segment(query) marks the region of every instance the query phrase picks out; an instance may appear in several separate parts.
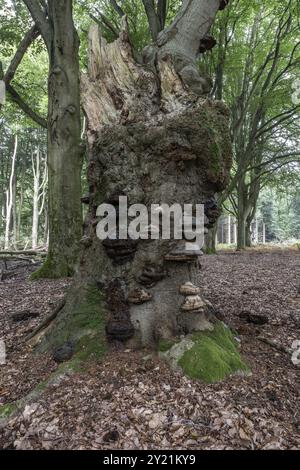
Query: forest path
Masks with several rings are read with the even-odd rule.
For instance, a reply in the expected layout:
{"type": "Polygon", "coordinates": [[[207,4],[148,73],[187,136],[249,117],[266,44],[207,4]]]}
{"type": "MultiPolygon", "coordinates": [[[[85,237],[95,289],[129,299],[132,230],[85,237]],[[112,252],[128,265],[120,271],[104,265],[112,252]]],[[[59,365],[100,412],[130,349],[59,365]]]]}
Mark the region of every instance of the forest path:
{"type": "MultiPolygon", "coordinates": [[[[36,401],[27,406],[23,412],[12,418],[0,432],[0,448],[35,449],[218,449],[239,449],[300,448],[299,366],[293,365],[290,355],[275,349],[257,339],[261,335],[287,348],[291,348],[292,342],[300,339],[300,252],[286,250],[282,251],[251,251],[243,253],[222,253],[215,256],[204,256],[202,262],[203,267],[199,274],[199,283],[205,295],[224,316],[226,322],[240,334],[242,354],[253,370],[250,377],[234,376],[221,383],[209,385],[194,381],[173,372],[156,357],[149,357],[148,352],[114,351],[100,363],[90,363],[85,372],[67,376],[59,383],[49,386],[36,401]],[[268,323],[262,326],[249,323],[239,315],[259,312],[268,318],[268,323]]],[[[24,338],[50,312],[66,291],[70,281],[29,281],[29,271],[0,283],[0,338],[5,340],[7,348],[7,364],[0,367],[0,405],[20,399],[58,367],[49,356],[34,357],[24,345],[24,338]],[[23,311],[39,313],[38,317],[19,322],[12,321],[11,315],[23,311]]]]}

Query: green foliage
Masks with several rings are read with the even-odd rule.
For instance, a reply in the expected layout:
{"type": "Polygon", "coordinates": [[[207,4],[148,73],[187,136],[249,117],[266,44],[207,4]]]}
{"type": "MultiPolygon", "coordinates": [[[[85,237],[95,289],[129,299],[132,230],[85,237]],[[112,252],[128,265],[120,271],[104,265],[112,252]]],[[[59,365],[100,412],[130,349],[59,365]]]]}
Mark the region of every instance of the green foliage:
{"type": "MultiPolygon", "coordinates": [[[[266,225],[266,237],[268,242],[283,242],[287,241],[300,240],[300,179],[297,173],[293,182],[289,188],[289,192],[286,192],[286,182],[283,187],[282,185],[278,180],[276,186],[274,180],[272,187],[263,190],[260,197],[258,207],[258,214],[262,216],[266,225]]],[[[288,181],[289,177],[286,177],[286,181],[288,181]]]]}
{"type": "Polygon", "coordinates": [[[193,336],[194,346],[183,354],[178,363],[185,373],[192,378],[200,379],[204,382],[209,383],[220,381],[232,374],[242,371],[246,372],[250,370],[241,358],[236,345],[236,342],[230,330],[225,327],[223,323],[218,322],[212,332],[204,332],[196,334],[193,336]]]}
{"type": "MultiPolygon", "coordinates": [[[[42,116],[47,116],[47,93],[48,59],[46,50],[42,39],[38,38],[31,46],[27,52],[18,68],[17,72],[12,83],[15,89],[29,106],[42,116]]],[[[3,65],[5,73],[17,49],[25,34],[32,26],[32,21],[23,1],[19,0],[15,1],[10,4],[4,0],[0,0],[0,41],[1,45],[0,54],[0,61],[3,65]]],[[[7,124],[13,125],[17,123],[19,127],[37,127],[34,123],[19,110],[18,106],[11,102],[9,94],[7,93],[8,104],[4,106],[1,110],[5,117],[7,124]]]]}
{"type": "Polygon", "coordinates": [[[300,58],[300,45],[298,35],[299,2],[286,0],[281,2],[240,0],[230,2],[229,6],[217,18],[212,31],[217,40],[217,45],[212,53],[203,55],[200,67],[205,68],[209,74],[215,77],[214,96],[219,99],[224,99],[231,109],[231,129],[234,161],[230,185],[220,198],[223,203],[229,196],[230,200],[226,205],[236,217],[240,216],[252,220],[255,214],[260,190],[271,183],[272,178],[286,168],[286,174],[295,170],[299,172],[300,151],[299,146],[299,128],[296,124],[300,109],[292,102],[293,86],[299,74],[300,58]]]}

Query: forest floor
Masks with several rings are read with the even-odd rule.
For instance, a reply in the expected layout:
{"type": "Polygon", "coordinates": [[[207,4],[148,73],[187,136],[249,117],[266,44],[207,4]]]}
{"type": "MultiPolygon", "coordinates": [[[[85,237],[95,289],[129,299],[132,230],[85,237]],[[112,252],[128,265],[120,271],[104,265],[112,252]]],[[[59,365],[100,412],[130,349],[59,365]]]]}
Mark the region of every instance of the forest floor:
{"type": "MultiPolygon", "coordinates": [[[[115,350],[101,361],[88,363],[84,371],[66,375],[41,391],[37,397],[17,411],[0,430],[0,448],[19,449],[282,449],[300,449],[299,366],[294,365],[288,352],[281,351],[261,341],[259,335],[290,349],[293,341],[300,339],[300,253],[296,251],[257,251],[233,252],[203,257],[202,269],[199,273],[199,283],[205,295],[224,316],[226,322],[238,332],[241,342],[241,353],[252,369],[252,376],[234,376],[221,383],[207,385],[173,372],[157,357],[149,355],[149,351],[136,352],[115,350]],[[240,315],[246,312],[264,314],[269,322],[262,326],[246,322],[240,315]]],[[[23,398],[58,367],[49,356],[33,356],[24,341],[25,336],[51,311],[58,300],[64,296],[71,281],[29,281],[30,269],[23,269],[10,279],[0,282],[0,339],[5,339],[7,350],[7,364],[0,367],[0,406],[23,398]],[[34,312],[38,317],[19,322],[13,321],[12,314],[25,311],[34,312]]]]}

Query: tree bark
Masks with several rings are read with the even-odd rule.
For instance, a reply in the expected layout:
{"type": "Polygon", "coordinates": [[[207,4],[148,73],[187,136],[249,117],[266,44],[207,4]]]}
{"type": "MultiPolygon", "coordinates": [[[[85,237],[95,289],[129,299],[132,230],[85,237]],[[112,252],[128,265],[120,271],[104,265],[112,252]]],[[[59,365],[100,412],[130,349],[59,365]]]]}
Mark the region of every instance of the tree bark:
{"type": "MultiPolygon", "coordinates": [[[[153,346],[158,340],[200,330],[206,325],[210,307],[203,301],[202,310],[188,314],[183,311],[184,296],[179,293],[179,287],[187,282],[197,283],[200,249],[190,254],[186,249],[186,240],[175,240],[172,236],[167,240],[125,240],[121,237],[109,240],[100,240],[97,235],[98,216],[97,209],[101,203],[109,203],[118,209],[120,196],[127,196],[129,205],[144,204],[150,213],[151,204],[205,204],[206,226],[212,227],[220,214],[214,196],[227,185],[232,161],[228,108],[221,102],[210,100],[207,96],[195,63],[197,52],[194,42],[207,32],[219,7],[219,1],[205,2],[186,1],[175,24],[177,38],[174,43],[174,33],[163,35],[164,41],[145,52],[145,64],[135,62],[129,39],[127,23],[124,19],[119,39],[110,45],[100,36],[98,27],[92,26],[89,36],[89,74],[81,76],[82,102],[87,119],[87,134],[89,153],[89,195],[84,199],[89,205],[89,212],[84,225],[85,231],[79,271],[74,292],[68,297],[66,307],[44,340],[59,346],[60,332],[74,316],[80,296],[82,302],[82,286],[97,286],[106,302],[103,307],[107,337],[111,340],[128,341],[135,346],[153,346]],[[183,49],[176,46],[180,34],[186,35],[191,20],[191,50],[187,51],[187,37],[183,49]],[[198,30],[193,14],[198,14],[198,30]]],[[[78,332],[73,332],[69,327],[69,337],[78,338],[78,332]]],[[[80,336],[88,333],[81,331],[80,336]]]]}
{"type": "Polygon", "coordinates": [[[39,2],[32,0],[24,0],[38,29],[42,35],[48,50],[49,60],[48,95],[48,172],[49,182],[48,187],[49,241],[49,252],[47,260],[43,266],[33,277],[46,277],[55,278],[73,275],[78,260],[79,244],[82,233],[81,182],[82,156],[83,152],[80,143],[80,95],[79,72],[79,39],[73,21],[72,0],[47,0],[47,11],[43,10],[39,2]]]}
{"type": "Polygon", "coordinates": [[[8,250],[10,245],[10,234],[12,218],[13,200],[13,193],[15,173],[15,169],[16,159],[18,147],[18,135],[15,136],[14,149],[12,159],[11,171],[9,181],[9,186],[6,193],[6,217],[5,240],[5,250],[8,250]]]}
{"type": "Polygon", "coordinates": [[[60,277],[72,275],[76,265],[80,238],[82,233],[81,187],[82,151],[80,144],[80,102],[79,79],[79,39],[73,23],[71,0],[49,0],[49,20],[53,27],[49,50],[49,86],[48,97],[49,101],[48,124],[48,137],[49,201],[48,205],[49,215],[49,252],[46,269],[46,275],[52,277],[60,277]]]}
{"type": "Polygon", "coordinates": [[[251,235],[251,230],[252,220],[249,220],[249,218],[247,218],[245,226],[245,246],[248,248],[250,248],[252,244],[251,235]]]}
{"type": "Polygon", "coordinates": [[[48,107],[48,174],[49,182],[48,186],[49,196],[48,203],[49,225],[49,254],[46,262],[34,277],[63,277],[73,275],[78,258],[79,242],[82,235],[81,182],[82,156],[82,149],[80,143],[80,96],[79,73],[79,39],[73,22],[72,7],[72,0],[48,0],[48,20],[45,24],[40,12],[36,12],[31,4],[31,12],[38,23],[47,45],[49,56],[48,107]]]}
{"type": "Polygon", "coordinates": [[[216,244],[217,238],[216,240],[217,235],[218,225],[216,222],[215,225],[211,228],[208,231],[208,233],[206,237],[206,253],[209,254],[216,254],[217,250],[216,244]]]}
{"type": "Polygon", "coordinates": [[[237,250],[244,250],[246,246],[246,230],[245,226],[246,222],[245,221],[244,215],[242,212],[241,214],[239,213],[237,220],[237,250]]]}
{"type": "Polygon", "coordinates": [[[17,235],[18,231],[17,218],[17,179],[16,171],[14,174],[12,188],[12,217],[13,221],[12,226],[12,243],[15,249],[16,249],[17,243],[17,235]]]}
{"type": "Polygon", "coordinates": [[[38,239],[39,217],[39,201],[40,179],[40,149],[38,145],[36,152],[36,160],[32,154],[32,167],[34,179],[33,190],[33,207],[32,228],[32,249],[35,250],[38,245],[38,239]]]}
{"type": "Polygon", "coordinates": [[[156,41],[159,33],[161,30],[161,24],[157,13],[155,7],[154,0],[142,0],[147,16],[151,34],[153,42],[154,41],[156,41]]]}

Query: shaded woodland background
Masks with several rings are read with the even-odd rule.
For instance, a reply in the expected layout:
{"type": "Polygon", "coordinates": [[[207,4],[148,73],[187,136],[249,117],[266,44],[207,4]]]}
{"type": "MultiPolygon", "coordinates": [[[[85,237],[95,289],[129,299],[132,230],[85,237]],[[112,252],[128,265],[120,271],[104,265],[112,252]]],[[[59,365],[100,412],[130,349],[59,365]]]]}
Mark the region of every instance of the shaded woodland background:
{"type": "MultiPolygon", "coordinates": [[[[296,90],[299,77],[300,48],[299,33],[299,2],[295,0],[261,2],[257,1],[234,0],[217,18],[211,35],[216,39],[215,47],[199,57],[199,66],[202,72],[213,78],[212,97],[225,100],[232,112],[231,132],[234,154],[234,162],[229,188],[218,197],[224,215],[230,215],[237,220],[237,247],[242,248],[251,244],[251,225],[257,216],[265,222],[268,242],[296,242],[300,239],[299,122],[299,95],[296,90]]],[[[0,120],[0,205],[1,209],[0,226],[0,249],[34,249],[47,246],[49,228],[47,194],[48,185],[46,131],[40,124],[45,124],[47,111],[47,80],[48,58],[42,39],[38,38],[30,47],[19,66],[11,84],[18,96],[8,92],[6,105],[2,106],[0,120]],[[36,123],[28,115],[35,117],[36,123]]],[[[114,2],[105,0],[96,2],[82,1],[74,2],[74,16],[81,43],[80,48],[80,64],[83,72],[87,67],[87,32],[92,21],[98,23],[108,41],[114,40],[119,32],[121,19],[124,12],[128,17],[131,40],[138,52],[158,33],[149,27],[143,3],[139,0],[124,0],[119,10],[115,8],[114,2]]],[[[0,59],[4,72],[8,67],[24,34],[30,27],[30,18],[23,1],[0,1],[1,26],[0,31],[0,59]]],[[[180,1],[170,0],[168,4],[166,24],[170,23],[178,10],[180,1]]],[[[87,188],[86,183],[87,151],[85,151],[82,179],[83,187],[81,197],[87,188]]],[[[81,119],[83,145],[85,145],[85,120],[83,115],[81,119]]],[[[208,249],[214,251],[215,230],[210,239],[208,249]]]]}

